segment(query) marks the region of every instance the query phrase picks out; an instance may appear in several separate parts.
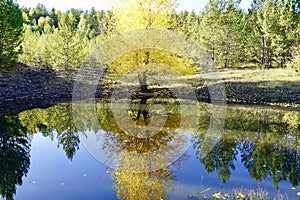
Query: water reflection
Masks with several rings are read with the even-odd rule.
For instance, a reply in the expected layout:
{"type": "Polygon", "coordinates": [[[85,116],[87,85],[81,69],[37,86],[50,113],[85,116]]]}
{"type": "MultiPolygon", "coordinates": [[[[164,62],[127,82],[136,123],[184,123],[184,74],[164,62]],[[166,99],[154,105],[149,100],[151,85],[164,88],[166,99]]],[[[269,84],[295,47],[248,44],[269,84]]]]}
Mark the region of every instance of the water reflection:
{"type": "MultiPolygon", "coordinates": [[[[236,161],[240,158],[250,177],[260,182],[270,177],[277,190],[280,182],[288,181],[291,187],[297,188],[300,181],[300,143],[299,139],[300,115],[297,110],[293,111],[270,107],[264,107],[228,106],[226,123],[223,133],[212,150],[206,157],[202,158],[200,150],[208,129],[210,120],[210,105],[203,103],[199,108],[200,116],[198,130],[193,132],[193,147],[199,161],[208,172],[217,172],[219,179],[224,183],[229,181],[232,173],[236,167],[236,161]]],[[[176,101],[156,100],[146,100],[150,105],[159,101],[167,111],[167,119],[163,129],[158,133],[150,137],[138,138],[124,132],[115,123],[109,102],[102,102],[97,104],[97,113],[100,127],[94,127],[94,132],[101,130],[105,137],[105,150],[110,152],[112,156],[117,156],[121,164],[112,171],[111,176],[115,183],[113,187],[117,192],[119,198],[128,199],[167,199],[176,181],[176,171],[173,166],[181,166],[189,157],[184,154],[176,163],[164,168],[141,173],[125,170],[138,162],[128,153],[145,153],[162,148],[175,138],[182,119],[189,120],[189,116],[181,116],[176,101]]],[[[47,109],[37,109],[23,112],[15,116],[0,116],[0,194],[7,199],[12,199],[16,191],[16,185],[22,185],[22,178],[27,174],[30,164],[30,139],[32,135],[38,132],[46,137],[58,139],[58,145],[63,148],[68,158],[72,160],[79,148],[80,140],[79,134],[86,129],[77,130],[73,122],[71,106],[67,103],[51,107],[47,109]]],[[[134,101],[128,114],[136,124],[143,126],[149,123],[149,114],[148,105],[141,105],[134,101]]],[[[179,142],[175,149],[180,148],[179,142]]],[[[179,130],[191,132],[193,130],[179,130]]],[[[145,166],[150,164],[146,162],[145,166]]]]}
{"type": "MultiPolygon", "coordinates": [[[[147,99],[134,100],[130,105],[130,109],[128,113],[134,123],[140,126],[145,126],[149,124],[151,116],[149,109],[153,104],[160,103],[164,108],[167,114],[167,118],[161,130],[154,134],[146,132],[140,137],[134,134],[140,134],[133,129],[129,129],[134,132],[127,133],[119,128],[116,123],[109,105],[98,105],[98,114],[101,121],[100,126],[105,132],[105,143],[104,148],[109,150],[111,156],[108,158],[113,159],[115,168],[112,174],[112,178],[115,182],[114,189],[117,190],[117,194],[120,199],[168,199],[168,191],[172,190],[176,177],[170,166],[163,166],[179,154],[175,151],[180,151],[184,146],[186,141],[179,136],[178,138],[181,119],[179,103],[175,101],[169,102],[155,100],[155,102],[147,99]],[[172,145],[169,143],[175,140],[172,145]],[[172,155],[167,151],[172,151],[172,155]]],[[[177,161],[177,167],[184,160],[185,156],[183,154],[177,161]]],[[[159,109],[156,114],[162,113],[159,109]]]]}
{"type": "Polygon", "coordinates": [[[55,106],[45,109],[36,109],[23,112],[18,115],[21,122],[23,126],[27,128],[28,134],[33,134],[37,132],[41,132],[45,137],[50,137],[53,141],[53,137],[56,136],[58,140],[58,146],[62,146],[67,156],[71,161],[79,148],[80,141],[79,136],[79,131],[75,127],[73,119],[71,103],[67,103],[60,105],[55,106]]]}
{"type": "Polygon", "coordinates": [[[163,169],[152,172],[137,173],[133,173],[121,171],[117,169],[113,172],[112,176],[115,183],[114,187],[117,191],[117,194],[120,199],[161,199],[168,199],[168,190],[172,189],[173,182],[175,181],[175,176],[172,170],[168,167],[167,169],[163,169]]]}
{"type": "Polygon", "coordinates": [[[0,116],[0,192],[2,197],[8,200],[13,199],[13,197],[16,192],[16,185],[22,185],[22,180],[23,176],[26,176],[30,166],[30,142],[28,137],[26,134],[26,127],[22,126],[17,116],[0,116]]]}
{"type": "MultiPolygon", "coordinates": [[[[150,115],[166,115],[166,119],[162,127],[154,132],[147,130],[142,130],[145,132],[140,135],[141,132],[134,127],[129,125],[127,129],[120,129],[116,122],[111,109],[111,104],[99,104],[97,108],[100,121],[101,132],[99,133],[102,143],[99,148],[106,150],[106,155],[96,155],[97,158],[111,167],[119,170],[131,172],[147,172],[161,169],[176,161],[188,146],[185,146],[190,142],[181,129],[182,128],[179,102],[164,102],[156,100],[153,103],[151,100],[146,103],[141,104],[134,102],[130,105],[130,109],[127,114],[132,118],[132,123],[134,123],[141,127],[145,127],[152,119],[150,121],[150,115]],[[159,103],[165,107],[155,111],[155,113],[149,113],[149,109],[151,105],[159,103]],[[103,160],[104,156],[107,160],[103,160]]],[[[118,123],[131,123],[124,119],[123,117],[119,119],[118,123]]],[[[97,154],[94,149],[93,153],[97,154]]]]}
{"type": "MultiPolygon", "coordinates": [[[[272,109],[264,108],[260,110],[248,108],[229,108],[227,119],[226,128],[223,134],[211,152],[203,159],[198,156],[201,162],[205,167],[208,172],[216,171],[224,184],[229,180],[231,172],[235,169],[234,161],[236,161],[239,153],[240,153],[242,161],[250,176],[256,179],[258,183],[269,177],[271,177],[274,186],[277,190],[279,182],[288,180],[294,189],[298,186],[300,181],[300,154],[299,127],[300,123],[299,118],[299,113],[295,112],[287,112],[273,111],[272,109]]],[[[196,150],[200,147],[204,137],[203,132],[199,131],[200,134],[195,138],[194,146],[196,150]]],[[[199,151],[196,152],[199,156],[199,151]]]]}

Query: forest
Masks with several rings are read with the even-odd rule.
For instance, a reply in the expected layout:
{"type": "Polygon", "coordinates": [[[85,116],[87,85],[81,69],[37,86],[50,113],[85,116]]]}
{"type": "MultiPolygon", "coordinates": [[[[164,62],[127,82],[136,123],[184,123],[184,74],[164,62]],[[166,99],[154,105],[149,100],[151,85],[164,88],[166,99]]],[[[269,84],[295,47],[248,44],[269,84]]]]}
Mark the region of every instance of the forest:
{"type": "Polygon", "coordinates": [[[120,1],[122,5],[107,11],[98,11],[93,8],[89,10],[71,9],[65,12],[53,8],[48,11],[44,5],[39,4],[34,8],[21,8],[11,0],[1,0],[0,26],[0,63],[2,67],[14,65],[18,62],[31,66],[48,66],[56,70],[63,70],[78,69],[91,51],[107,39],[120,32],[143,28],[163,28],[183,34],[197,42],[210,54],[215,66],[221,69],[244,68],[266,69],[275,68],[292,68],[296,71],[300,70],[300,4],[299,0],[253,0],[248,10],[241,10],[239,0],[210,0],[203,10],[199,13],[185,11],[175,12],[176,0],[164,0],[158,1],[165,6],[153,5],[147,1],[131,1],[128,6],[125,1],[120,1]],[[149,9],[152,5],[153,10],[149,9]]]}

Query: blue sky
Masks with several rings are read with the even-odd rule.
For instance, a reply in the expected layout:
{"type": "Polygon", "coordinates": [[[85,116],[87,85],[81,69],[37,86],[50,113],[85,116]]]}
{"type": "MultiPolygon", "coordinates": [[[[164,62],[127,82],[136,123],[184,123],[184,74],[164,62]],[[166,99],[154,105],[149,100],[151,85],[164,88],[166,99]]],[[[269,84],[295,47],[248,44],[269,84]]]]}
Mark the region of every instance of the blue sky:
{"type": "MultiPolygon", "coordinates": [[[[112,5],[111,0],[15,0],[22,8],[22,6],[29,7],[34,7],[39,3],[40,3],[46,6],[49,10],[53,7],[60,10],[65,11],[70,9],[71,8],[79,8],[83,10],[89,9],[94,6],[97,10],[105,10],[109,9],[112,5]]],[[[205,5],[208,1],[209,0],[178,0],[179,6],[178,10],[185,10],[189,11],[193,10],[197,13],[202,10],[205,5]]],[[[241,6],[243,9],[247,9],[247,8],[250,4],[251,0],[242,0],[241,6]]]]}

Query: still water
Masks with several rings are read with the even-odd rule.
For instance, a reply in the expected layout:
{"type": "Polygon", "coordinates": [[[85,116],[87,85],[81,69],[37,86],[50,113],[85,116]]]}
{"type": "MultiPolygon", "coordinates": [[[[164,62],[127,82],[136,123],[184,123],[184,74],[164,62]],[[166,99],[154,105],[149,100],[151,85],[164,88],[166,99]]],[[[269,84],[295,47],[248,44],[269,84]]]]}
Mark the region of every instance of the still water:
{"type": "MultiPolygon", "coordinates": [[[[44,109],[35,109],[12,115],[0,115],[0,191],[3,199],[31,200],[36,199],[50,200],[55,199],[174,199],[214,199],[219,192],[224,196],[231,193],[235,190],[242,190],[267,191],[270,198],[277,197],[279,192],[287,199],[299,199],[300,165],[300,114],[298,108],[289,108],[258,106],[244,106],[228,105],[225,122],[206,155],[201,155],[201,149],[210,128],[212,111],[210,104],[197,102],[197,107],[192,108],[192,112],[181,113],[179,102],[159,100],[163,107],[157,107],[155,114],[165,117],[162,128],[152,130],[155,134],[139,136],[124,131],[124,123],[131,130],[125,118],[123,122],[121,115],[116,108],[112,109],[112,102],[105,101],[96,103],[96,124],[86,122],[86,117],[82,115],[83,123],[75,125],[71,102],[60,104],[44,109]],[[152,156],[148,161],[131,155],[147,154],[152,156]],[[164,161],[163,154],[168,160],[162,164],[156,165],[158,161],[151,158],[158,157],[164,161]],[[177,135],[190,135],[189,141],[179,140],[177,135]],[[170,152],[158,155],[153,153],[165,148],[170,152]],[[98,144],[90,144],[90,140],[95,140],[98,144]],[[193,121],[197,115],[197,122],[193,121]],[[177,151],[173,155],[170,151],[177,151]]],[[[151,116],[154,112],[148,109],[157,102],[149,100],[146,104],[142,105],[135,102],[129,105],[127,115],[137,127],[145,127],[151,124],[151,116]]]]}

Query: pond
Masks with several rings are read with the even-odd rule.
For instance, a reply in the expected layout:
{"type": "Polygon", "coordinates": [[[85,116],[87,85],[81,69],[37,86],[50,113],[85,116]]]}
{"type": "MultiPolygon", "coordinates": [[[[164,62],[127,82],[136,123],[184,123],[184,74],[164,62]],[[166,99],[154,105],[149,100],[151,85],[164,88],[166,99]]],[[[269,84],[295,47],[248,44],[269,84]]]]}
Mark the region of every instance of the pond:
{"type": "Polygon", "coordinates": [[[34,109],[15,114],[0,115],[0,191],[3,199],[44,199],[177,199],[212,199],[220,195],[224,196],[241,191],[258,191],[264,195],[267,190],[269,198],[278,197],[279,192],[284,198],[297,199],[300,191],[300,137],[299,130],[300,116],[298,108],[288,108],[265,106],[227,105],[226,117],[221,130],[211,129],[212,119],[212,105],[200,102],[184,103],[188,106],[197,105],[187,112],[182,112],[181,103],[188,100],[148,99],[147,103],[136,102],[116,104],[107,100],[97,102],[95,108],[95,123],[91,116],[74,116],[72,103],[61,103],[45,109],[34,109]],[[208,151],[203,155],[203,150],[208,134],[215,135],[208,151]],[[153,108],[156,103],[161,105],[153,108]]]}

